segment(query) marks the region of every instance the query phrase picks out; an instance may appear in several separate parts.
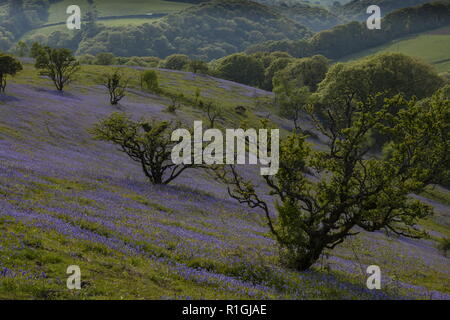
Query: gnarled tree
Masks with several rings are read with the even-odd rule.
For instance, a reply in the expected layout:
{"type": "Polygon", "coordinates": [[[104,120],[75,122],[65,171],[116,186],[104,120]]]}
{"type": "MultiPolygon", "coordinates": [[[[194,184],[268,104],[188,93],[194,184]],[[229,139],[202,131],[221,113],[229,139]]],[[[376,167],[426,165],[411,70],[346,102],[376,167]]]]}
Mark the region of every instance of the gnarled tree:
{"type": "Polygon", "coordinates": [[[22,66],[20,62],[12,56],[0,54],[0,93],[4,93],[5,92],[6,84],[6,79],[7,75],[9,75],[13,76],[18,72],[22,70],[22,66]]]}
{"type": "Polygon", "coordinates": [[[400,96],[387,100],[380,109],[376,96],[352,104],[352,108],[325,110],[326,121],[317,121],[311,109],[310,114],[319,130],[328,138],[328,147],[326,151],[312,149],[305,141],[305,137],[294,133],[282,142],[280,150],[280,168],[276,176],[265,176],[265,181],[276,203],[277,220],[271,215],[270,208],[251,182],[242,179],[235,167],[224,167],[216,172],[221,180],[227,183],[230,196],[254,208],[261,208],[266,216],[269,227],[280,245],[282,257],[292,266],[300,270],[308,269],[318,260],[323,250],[334,248],[348,237],[356,234],[355,226],[370,232],[384,229],[392,234],[408,237],[420,237],[425,234],[416,227],[418,220],[432,214],[432,208],[409,196],[422,192],[427,185],[444,181],[449,178],[450,156],[450,101],[439,92],[425,104],[408,101],[400,96]],[[367,141],[371,130],[377,128],[390,137],[389,145],[384,155],[370,154],[367,141]]]}
{"type": "Polygon", "coordinates": [[[40,70],[40,74],[47,76],[53,81],[58,91],[62,91],[64,87],[74,80],[74,75],[80,68],[78,62],[70,50],[63,48],[58,48],[58,49],[47,47],[43,47],[38,44],[32,48],[32,55],[36,58],[35,67],[40,70]]]}
{"type": "Polygon", "coordinates": [[[118,145],[120,150],[125,153],[133,160],[140,164],[145,175],[152,184],[167,184],[171,182],[179,176],[187,169],[198,166],[194,164],[174,164],[171,160],[171,154],[173,147],[178,143],[171,141],[171,134],[173,130],[178,128],[178,126],[164,121],[160,122],[154,121],[152,122],[143,120],[136,122],[132,120],[124,114],[115,112],[109,117],[97,123],[91,131],[97,140],[107,141],[118,145]]]}
{"type": "Polygon", "coordinates": [[[127,79],[123,79],[123,75],[121,74],[119,70],[115,70],[114,72],[104,75],[102,80],[103,86],[105,86],[108,90],[110,98],[110,105],[117,105],[120,100],[124,97],[128,83],[127,79]]]}

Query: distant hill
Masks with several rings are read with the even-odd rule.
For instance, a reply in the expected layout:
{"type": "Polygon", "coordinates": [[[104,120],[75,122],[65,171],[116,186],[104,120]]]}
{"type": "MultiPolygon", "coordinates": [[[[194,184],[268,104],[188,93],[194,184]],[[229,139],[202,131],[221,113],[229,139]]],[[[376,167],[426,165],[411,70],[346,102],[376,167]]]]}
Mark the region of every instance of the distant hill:
{"type": "Polygon", "coordinates": [[[433,65],[438,72],[450,74],[450,25],[446,26],[446,27],[394,40],[386,44],[362,51],[339,60],[346,61],[353,60],[380,52],[397,52],[402,53],[419,58],[433,65]]]}
{"type": "Polygon", "coordinates": [[[381,45],[385,44],[392,40],[446,26],[450,20],[450,0],[423,4],[419,6],[400,9],[393,12],[384,17],[381,24],[382,26],[381,30],[369,30],[365,22],[361,23],[355,21],[320,32],[316,34],[308,40],[301,39],[294,41],[272,41],[252,46],[247,49],[248,54],[260,51],[264,52],[283,51],[287,52],[296,57],[301,57],[310,56],[316,54],[321,54],[331,59],[340,59],[346,56],[381,45]]]}
{"type": "Polygon", "coordinates": [[[367,0],[353,0],[343,5],[335,7],[337,13],[351,21],[365,21],[369,15],[365,12],[370,5],[377,5],[380,7],[382,16],[384,16],[398,9],[409,7],[433,1],[428,0],[367,0]]]}
{"type": "Polygon", "coordinates": [[[335,14],[323,7],[319,6],[314,6],[304,3],[297,3],[287,4],[283,2],[277,5],[273,5],[272,7],[279,11],[283,15],[309,28],[314,31],[320,31],[331,28],[337,25],[342,24],[346,22],[343,18],[335,14]]]}
{"type": "Polygon", "coordinates": [[[257,3],[245,0],[233,0],[223,1],[217,0],[190,7],[177,13],[171,14],[156,21],[139,26],[128,26],[104,28],[93,36],[82,40],[78,47],[78,54],[94,54],[99,52],[108,51],[120,56],[153,56],[164,57],[173,53],[183,53],[195,58],[207,60],[218,58],[235,52],[242,51],[250,45],[270,40],[291,40],[310,37],[312,33],[308,28],[285,17],[268,7],[257,3]]]}

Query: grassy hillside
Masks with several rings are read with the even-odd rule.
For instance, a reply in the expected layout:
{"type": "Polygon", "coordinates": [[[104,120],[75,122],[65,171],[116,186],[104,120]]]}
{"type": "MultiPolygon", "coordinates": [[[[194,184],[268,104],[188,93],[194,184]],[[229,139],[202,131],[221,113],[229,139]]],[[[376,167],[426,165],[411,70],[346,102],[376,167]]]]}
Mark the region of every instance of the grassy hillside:
{"type": "Polygon", "coordinates": [[[314,6],[307,4],[298,3],[298,4],[287,5],[285,4],[273,7],[285,16],[309,28],[314,31],[319,31],[331,28],[337,25],[342,24],[346,21],[340,17],[332,12],[334,10],[327,10],[326,8],[319,6],[314,6]]]}
{"type": "Polygon", "coordinates": [[[396,0],[352,0],[337,8],[337,12],[342,16],[350,20],[365,21],[369,15],[365,12],[370,5],[377,5],[380,7],[382,16],[384,16],[393,11],[399,9],[418,5],[429,2],[433,2],[433,0],[404,0],[400,1],[396,0]]]}
{"type": "MultiPolygon", "coordinates": [[[[93,3],[98,12],[100,17],[111,16],[116,16],[137,15],[151,13],[170,13],[179,11],[192,5],[191,4],[180,2],[175,2],[160,0],[131,0],[127,1],[115,0],[94,0],[93,3]]],[[[74,1],[70,0],[62,0],[51,5],[49,9],[49,18],[47,23],[56,23],[65,21],[67,18],[66,10],[69,5],[76,4],[85,12],[90,8],[89,4],[87,0],[78,0],[74,1]]]]}
{"type": "Polygon", "coordinates": [[[365,22],[359,22],[353,21],[343,25],[339,25],[327,30],[322,31],[315,34],[310,38],[306,40],[289,41],[285,40],[281,41],[269,41],[264,43],[260,43],[247,48],[247,53],[252,53],[260,51],[266,52],[283,51],[288,52],[295,57],[308,57],[316,54],[320,54],[334,60],[338,60],[349,55],[358,53],[362,51],[382,45],[403,37],[409,36],[447,26],[450,18],[450,0],[443,0],[412,7],[400,9],[390,13],[381,20],[382,30],[369,30],[365,22]]]}
{"type": "Polygon", "coordinates": [[[115,27],[103,29],[94,36],[81,41],[76,49],[78,54],[95,54],[99,52],[109,51],[119,56],[150,56],[165,57],[174,53],[186,54],[196,59],[207,60],[217,59],[226,55],[241,51],[252,44],[267,40],[298,39],[310,36],[312,32],[305,27],[285,17],[268,7],[246,0],[230,0],[225,2],[217,0],[200,4],[162,18],[155,22],[141,26],[115,27]]]}
{"type": "MultiPolygon", "coordinates": [[[[223,186],[202,172],[192,171],[169,186],[150,186],[144,177],[140,167],[107,143],[93,141],[88,129],[96,122],[115,111],[124,111],[136,119],[143,117],[182,120],[187,126],[203,115],[195,108],[186,104],[174,115],[165,111],[170,102],[164,97],[149,94],[138,89],[138,68],[123,68],[130,79],[131,91],[117,108],[109,105],[106,90],[97,84],[96,78],[109,67],[83,66],[77,81],[63,94],[56,92],[47,79],[38,76],[31,64],[25,64],[25,68],[7,88],[7,94],[0,97],[0,298],[79,298],[83,299],[124,298],[183,299],[187,298],[268,299],[385,299],[403,297],[430,299],[450,299],[448,260],[435,249],[437,239],[449,235],[449,206],[438,201],[447,198],[448,190],[431,188],[422,200],[435,206],[437,214],[421,224],[432,234],[430,239],[414,240],[388,237],[382,233],[363,233],[346,241],[307,272],[297,272],[281,267],[277,259],[276,245],[269,232],[261,212],[253,211],[229,198],[223,186]],[[360,272],[372,264],[380,265],[383,272],[383,291],[365,289],[365,274],[360,272]],[[76,292],[65,290],[66,268],[72,264],[80,265],[82,274],[82,290],[76,292]]],[[[220,103],[225,112],[228,126],[235,127],[244,121],[251,124],[262,118],[268,118],[281,126],[291,125],[288,121],[275,117],[270,107],[255,103],[270,98],[270,93],[227,81],[178,71],[157,70],[161,85],[166,89],[192,96],[199,87],[202,98],[220,103]],[[235,105],[245,105],[248,111],[243,117],[234,113],[235,105]]],[[[260,178],[257,169],[250,167],[246,174],[255,180],[260,178]]]]}
{"type": "Polygon", "coordinates": [[[375,47],[341,59],[343,61],[355,60],[360,58],[366,56],[381,52],[398,52],[419,58],[433,65],[441,73],[450,72],[450,26],[441,28],[431,31],[403,38],[398,39],[381,46],[375,47]]]}

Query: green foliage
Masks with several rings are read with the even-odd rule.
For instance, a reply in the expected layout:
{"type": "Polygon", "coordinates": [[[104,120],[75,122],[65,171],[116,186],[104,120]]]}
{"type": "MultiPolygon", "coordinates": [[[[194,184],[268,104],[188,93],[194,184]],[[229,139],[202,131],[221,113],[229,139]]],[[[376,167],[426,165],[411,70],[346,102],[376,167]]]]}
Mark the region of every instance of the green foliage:
{"type": "Polygon", "coordinates": [[[383,229],[391,233],[408,237],[420,237],[425,234],[414,226],[419,220],[432,214],[432,208],[408,196],[412,193],[420,194],[428,184],[438,183],[448,178],[450,163],[450,116],[449,101],[437,93],[425,107],[413,100],[409,101],[399,96],[386,100],[381,109],[375,96],[356,103],[350,108],[343,110],[329,110],[325,124],[319,123],[312,108],[309,113],[320,132],[328,138],[328,149],[324,151],[314,150],[304,142],[306,138],[295,133],[282,141],[280,149],[280,168],[276,176],[264,176],[265,180],[277,202],[278,219],[276,225],[272,220],[267,204],[259,196],[253,184],[243,179],[233,167],[220,173],[219,177],[230,186],[230,195],[253,208],[259,208],[265,211],[269,227],[280,245],[283,260],[301,271],[308,269],[320,256],[325,249],[332,249],[356,232],[352,231],[356,226],[370,232],[383,229]],[[391,153],[383,158],[370,156],[367,152],[367,141],[373,128],[379,128],[390,137],[391,153]],[[399,105],[403,106],[399,112],[389,112],[399,105]],[[314,179],[308,179],[305,173],[311,175],[314,179]]]}
{"type": "Polygon", "coordinates": [[[116,60],[115,55],[109,52],[101,52],[103,53],[99,53],[95,56],[95,60],[94,64],[99,65],[112,65],[116,64],[116,60]]]}
{"type": "Polygon", "coordinates": [[[123,75],[118,68],[111,73],[103,75],[102,84],[108,89],[110,100],[111,105],[117,105],[120,100],[125,96],[126,89],[128,84],[128,80],[124,79],[123,75]]]}
{"type": "Polygon", "coordinates": [[[142,73],[141,78],[142,87],[147,89],[148,90],[153,93],[157,93],[161,90],[158,83],[158,79],[156,71],[152,70],[147,70],[142,73]]]}
{"type": "Polygon", "coordinates": [[[47,17],[47,10],[49,7],[49,0],[24,0],[22,1],[10,1],[9,6],[9,11],[7,15],[1,17],[0,24],[0,49],[8,50],[24,33],[46,21],[47,17]]]}
{"type": "Polygon", "coordinates": [[[302,116],[305,112],[306,107],[310,100],[310,92],[308,87],[298,87],[292,86],[292,83],[288,83],[284,85],[276,88],[276,102],[279,106],[281,115],[293,121],[295,130],[300,130],[300,120],[302,116]]]}
{"type": "Polygon", "coordinates": [[[190,60],[188,56],[183,54],[173,54],[168,56],[165,60],[161,61],[160,66],[162,68],[176,70],[183,70],[190,60]]]}
{"type": "Polygon", "coordinates": [[[58,49],[47,47],[43,47],[38,44],[35,45],[32,53],[36,60],[35,68],[41,70],[40,74],[47,76],[53,81],[58,91],[62,91],[66,85],[73,81],[74,76],[79,69],[79,63],[70,50],[64,48],[58,49]]]}
{"type": "Polygon", "coordinates": [[[353,20],[364,21],[367,19],[366,9],[371,5],[378,5],[381,9],[381,14],[385,15],[397,9],[399,9],[418,5],[427,2],[431,2],[428,0],[404,0],[400,1],[392,0],[360,0],[358,1],[351,1],[343,5],[335,8],[338,14],[345,17],[349,20],[353,20]]]}
{"type": "Polygon", "coordinates": [[[234,54],[221,59],[217,63],[216,68],[216,72],[219,77],[229,80],[249,85],[259,86],[264,80],[264,67],[261,61],[251,56],[243,54],[234,54]]]}
{"type": "Polygon", "coordinates": [[[210,102],[204,104],[201,100],[200,102],[200,106],[206,115],[209,121],[209,128],[215,128],[216,122],[220,120],[224,120],[223,111],[220,107],[210,102]]]}
{"type": "MultiPolygon", "coordinates": [[[[274,7],[278,10],[285,16],[300,24],[305,26],[314,31],[320,31],[331,28],[337,25],[343,24],[346,20],[336,14],[334,8],[332,11],[320,6],[310,5],[305,2],[298,3],[296,2],[287,3],[283,1],[279,1],[282,2],[278,4],[274,7]]],[[[366,8],[370,5],[367,5],[361,12],[366,11],[366,8]]]]}
{"type": "Polygon", "coordinates": [[[315,56],[308,58],[297,59],[288,64],[282,71],[278,72],[273,79],[274,87],[281,86],[291,82],[292,86],[300,87],[307,86],[311,92],[315,92],[319,83],[324,79],[329,67],[329,61],[324,56],[316,55],[315,56]]]}
{"type": "Polygon", "coordinates": [[[444,84],[443,79],[435,72],[431,66],[411,57],[397,53],[383,53],[353,62],[343,64],[339,63],[332,66],[325,79],[320,85],[318,92],[325,100],[348,99],[349,95],[354,95],[358,99],[364,99],[372,92],[380,92],[384,94],[388,97],[401,93],[408,98],[415,96],[420,99],[430,96],[440,87],[444,84]]]}
{"type": "MultiPolygon", "coordinates": [[[[431,95],[444,84],[443,79],[428,65],[411,57],[395,53],[384,53],[354,62],[348,63],[339,63],[332,66],[324,79],[320,84],[316,95],[317,99],[316,108],[322,119],[330,109],[343,112],[346,108],[351,108],[359,101],[365,101],[375,92],[379,93],[376,104],[381,108],[385,98],[390,98],[400,93],[408,99],[415,97],[422,99],[431,95]]],[[[387,139],[375,127],[372,132],[375,142],[374,147],[379,149],[387,139]]],[[[393,106],[393,113],[401,106],[393,106]]]]}
{"type": "Polygon", "coordinates": [[[18,57],[23,57],[27,56],[29,50],[28,46],[25,42],[21,41],[19,41],[16,46],[15,51],[18,57]]]}
{"type": "Polygon", "coordinates": [[[195,6],[190,7],[178,13],[174,13],[160,19],[138,26],[103,27],[99,32],[91,37],[85,37],[81,39],[75,39],[78,54],[93,54],[106,51],[111,52],[118,56],[146,56],[150,55],[163,58],[176,53],[187,55],[193,59],[207,61],[220,58],[226,55],[245,50],[249,45],[269,40],[291,39],[292,40],[311,35],[310,31],[303,26],[286,18],[268,7],[246,0],[231,0],[225,1],[215,0],[195,6]]]}
{"type": "Polygon", "coordinates": [[[0,53],[0,93],[4,93],[5,92],[6,84],[6,79],[7,75],[13,76],[18,72],[22,70],[22,64],[18,60],[13,57],[8,55],[4,55],[0,53]]]}
{"type": "Polygon", "coordinates": [[[189,61],[186,67],[187,71],[193,72],[194,73],[207,74],[209,70],[207,63],[203,61],[197,60],[192,60],[190,61],[189,61]]]}
{"type": "Polygon", "coordinates": [[[87,55],[84,55],[77,57],[77,61],[78,60],[80,64],[86,64],[90,65],[95,64],[96,59],[95,56],[89,54],[85,54],[87,55]]]}
{"type": "Polygon", "coordinates": [[[171,153],[173,148],[177,143],[171,141],[171,132],[180,126],[164,121],[160,122],[154,121],[152,122],[143,120],[136,122],[132,120],[127,116],[121,113],[115,113],[96,124],[91,131],[97,140],[107,141],[115,144],[134,161],[138,162],[142,167],[144,173],[151,184],[167,184],[174,180],[188,168],[193,168],[197,165],[189,164],[174,164],[171,160],[171,153]]]}
{"type": "Polygon", "coordinates": [[[150,68],[154,68],[158,66],[160,62],[160,59],[156,57],[117,57],[117,62],[119,65],[134,66],[146,67],[150,68]]]}
{"type": "Polygon", "coordinates": [[[450,18],[450,4],[446,2],[435,2],[433,3],[427,3],[421,6],[401,9],[393,12],[384,17],[381,22],[382,26],[382,30],[369,30],[365,22],[361,23],[354,21],[317,33],[309,39],[269,41],[251,46],[246,49],[247,53],[262,52],[285,51],[295,57],[308,57],[316,54],[320,54],[332,59],[338,59],[346,56],[390,41],[404,36],[438,28],[447,25],[450,18]]]}

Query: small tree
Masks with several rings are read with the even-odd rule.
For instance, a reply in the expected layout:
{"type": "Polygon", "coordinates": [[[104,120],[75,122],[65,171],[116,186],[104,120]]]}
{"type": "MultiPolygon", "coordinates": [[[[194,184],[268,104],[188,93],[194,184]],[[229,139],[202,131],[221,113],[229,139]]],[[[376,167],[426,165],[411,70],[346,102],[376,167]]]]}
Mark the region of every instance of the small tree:
{"type": "Polygon", "coordinates": [[[20,40],[17,44],[15,49],[17,56],[22,57],[23,57],[27,56],[29,51],[28,46],[25,42],[21,41],[20,40]]]}
{"type": "Polygon", "coordinates": [[[348,237],[357,234],[353,229],[357,226],[367,231],[372,232],[383,229],[393,234],[408,237],[421,237],[425,233],[414,227],[418,220],[432,214],[432,208],[410,197],[411,193],[420,194],[428,184],[444,182],[450,175],[450,121],[449,100],[438,93],[430,102],[424,105],[405,100],[398,96],[386,102],[380,110],[375,97],[355,103],[354,107],[346,110],[326,110],[327,118],[324,124],[316,120],[313,111],[309,111],[318,129],[328,138],[328,151],[314,150],[305,142],[305,138],[295,133],[281,143],[279,169],[275,176],[265,176],[264,179],[276,201],[277,221],[270,214],[269,206],[250,182],[244,180],[233,166],[216,171],[219,178],[227,183],[230,196],[254,208],[261,208],[264,212],[270,229],[280,246],[283,261],[300,270],[308,269],[317,261],[324,250],[334,248],[348,237]],[[367,141],[372,128],[378,128],[391,137],[389,151],[382,157],[369,156],[367,141]],[[404,107],[397,113],[391,113],[390,110],[399,106],[404,107]],[[314,179],[305,176],[307,171],[314,179]]]}
{"type": "Polygon", "coordinates": [[[134,161],[138,162],[141,166],[145,175],[152,184],[167,184],[171,182],[183,173],[186,169],[197,167],[193,164],[174,164],[171,160],[171,154],[173,147],[178,143],[171,141],[171,132],[179,127],[168,122],[154,122],[144,121],[135,122],[125,115],[120,113],[113,113],[109,118],[105,119],[94,126],[91,132],[94,134],[96,139],[111,142],[119,146],[120,150],[125,153],[134,161]]]}
{"type": "Polygon", "coordinates": [[[116,62],[116,58],[113,53],[107,52],[101,52],[103,53],[99,53],[95,56],[95,60],[94,64],[99,65],[114,65],[116,62]]]}
{"type": "Polygon", "coordinates": [[[127,80],[123,80],[123,76],[117,68],[113,73],[107,74],[103,76],[103,85],[107,88],[109,92],[110,100],[111,105],[117,105],[118,103],[125,95],[126,90],[128,82],[127,80]]]}
{"type": "Polygon", "coordinates": [[[35,59],[42,53],[43,47],[41,44],[37,42],[33,42],[30,49],[30,57],[35,58],[35,59]]]}
{"type": "Polygon", "coordinates": [[[4,93],[5,92],[7,75],[13,76],[18,72],[22,70],[22,64],[16,59],[11,56],[7,55],[4,55],[0,54],[0,93],[4,93]]]}
{"type": "Polygon", "coordinates": [[[184,98],[184,96],[182,93],[178,94],[172,94],[168,93],[167,95],[170,99],[171,100],[171,104],[167,107],[167,111],[171,113],[175,113],[181,106],[181,102],[184,98]]]}
{"type": "Polygon", "coordinates": [[[183,69],[188,63],[190,61],[188,56],[183,54],[173,54],[169,56],[165,59],[166,60],[161,61],[160,67],[162,68],[176,70],[183,70],[183,69]]]}
{"type": "Polygon", "coordinates": [[[40,70],[40,74],[49,76],[54,83],[58,91],[62,91],[64,87],[73,81],[75,73],[80,70],[79,63],[75,58],[70,50],[64,48],[58,49],[47,47],[42,47],[37,44],[33,50],[33,55],[35,55],[36,60],[35,67],[40,70]]]}
{"type": "Polygon", "coordinates": [[[223,114],[221,109],[212,103],[210,102],[209,102],[205,104],[201,104],[205,113],[208,118],[209,122],[209,126],[210,128],[214,128],[217,120],[223,120],[223,114]]]}
{"type": "Polygon", "coordinates": [[[280,114],[294,122],[294,128],[297,132],[300,128],[300,120],[301,116],[305,113],[305,108],[308,103],[309,98],[310,94],[308,87],[304,87],[298,88],[293,87],[291,83],[290,83],[277,87],[274,90],[276,94],[276,101],[279,105],[280,109],[280,114]]]}
{"type": "Polygon", "coordinates": [[[141,86],[146,89],[153,93],[157,93],[160,91],[157,74],[155,70],[146,70],[148,71],[144,71],[141,75],[141,86]]]}
{"type": "Polygon", "coordinates": [[[207,63],[203,61],[197,60],[191,60],[187,65],[187,70],[192,72],[196,74],[199,73],[203,74],[207,74],[209,70],[207,63]]]}

